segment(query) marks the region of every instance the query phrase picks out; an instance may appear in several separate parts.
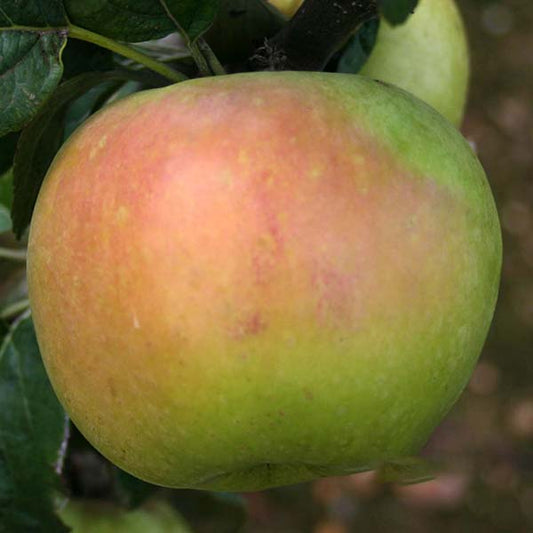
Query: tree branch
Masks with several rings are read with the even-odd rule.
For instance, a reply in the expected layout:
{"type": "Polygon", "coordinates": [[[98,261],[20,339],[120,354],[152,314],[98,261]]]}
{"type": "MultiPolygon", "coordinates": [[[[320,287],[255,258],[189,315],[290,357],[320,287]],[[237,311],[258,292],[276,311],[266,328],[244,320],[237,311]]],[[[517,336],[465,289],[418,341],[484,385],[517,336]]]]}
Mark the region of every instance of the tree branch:
{"type": "Polygon", "coordinates": [[[306,0],[294,16],[282,29],[277,35],[267,41],[264,46],[257,50],[251,60],[252,70],[295,70],[322,71],[331,58],[357,29],[363,23],[378,16],[377,0],[306,0]]]}

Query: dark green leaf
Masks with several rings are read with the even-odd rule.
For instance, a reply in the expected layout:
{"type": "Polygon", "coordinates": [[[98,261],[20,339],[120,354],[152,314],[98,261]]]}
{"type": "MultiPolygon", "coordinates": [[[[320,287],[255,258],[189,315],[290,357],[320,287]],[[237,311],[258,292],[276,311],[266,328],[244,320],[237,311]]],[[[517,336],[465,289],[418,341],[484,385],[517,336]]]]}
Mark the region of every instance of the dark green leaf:
{"type": "Polygon", "coordinates": [[[102,73],[86,73],[65,82],[60,86],[37,115],[23,131],[20,137],[14,163],[14,196],[12,213],[13,227],[16,235],[20,237],[30,222],[37,195],[45,175],[55,155],[63,142],[64,134],[63,128],[65,114],[70,103],[92,88],[104,82],[121,80],[136,79],[139,75],[131,71],[117,71],[102,73]]]}
{"type": "Polygon", "coordinates": [[[14,155],[19,134],[17,133],[11,133],[0,138],[0,175],[4,174],[12,166],[13,162],[14,155]]]}
{"type": "Polygon", "coordinates": [[[0,437],[0,531],[7,533],[18,532],[42,533],[67,531],[54,514],[53,498],[58,486],[57,470],[64,451],[67,419],[52,389],[41,360],[31,318],[25,318],[14,325],[5,338],[0,351],[0,437]]]}
{"type": "Polygon", "coordinates": [[[76,39],[69,39],[63,53],[62,57],[64,68],[64,79],[69,79],[85,72],[104,71],[111,70],[116,67],[113,60],[113,55],[111,51],[87,42],[76,39]]]}
{"type": "Polygon", "coordinates": [[[278,32],[286,21],[278,12],[271,9],[262,0],[221,0],[221,6],[218,14],[212,26],[205,36],[206,40],[223,63],[240,63],[246,61],[254,51],[263,44],[265,40],[278,32]]]}
{"type": "Polygon", "coordinates": [[[186,37],[189,42],[193,42],[209,29],[214,20],[218,10],[219,0],[159,0],[160,3],[164,10],[179,30],[182,36],[186,37]]]}
{"type": "Polygon", "coordinates": [[[395,25],[401,24],[406,21],[410,14],[414,12],[419,0],[378,0],[379,9],[384,17],[390,24],[395,25]]]}
{"type": "Polygon", "coordinates": [[[34,116],[41,105],[52,93],[61,79],[62,74],[61,53],[66,41],[66,32],[61,29],[49,29],[45,31],[28,31],[10,30],[0,31],[0,136],[10,132],[19,130],[34,116]]]}
{"type": "Polygon", "coordinates": [[[129,42],[139,42],[159,38],[176,31],[176,23],[169,17],[166,8],[172,13],[185,33],[193,40],[206,30],[211,23],[216,13],[218,0],[166,0],[165,5],[158,0],[65,0],[65,5],[70,21],[74,24],[111,38],[129,42]]]}
{"type": "Polygon", "coordinates": [[[12,227],[12,224],[9,210],[6,206],[2,205],[0,205],[0,233],[7,232],[5,231],[10,231],[12,227]]]}
{"type": "Polygon", "coordinates": [[[61,0],[0,0],[0,136],[21,129],[35,114],[40,106],[50,95],[59,83],[62,74],[61,53],[66,41],[66,18],[61,0]]]}
{"type": "Polygon", "coordinates": [[[367,60],[374,47],[379,27],[379,19],[376,18],[368,21],[361,27],[351,39],[343,51],[337,66],[337,71],[345,73],[355,73],[359,72],[367,60]]]}
{"type": "Polygon", "coordinates": [[[74,24],[111,38],[129,42],[137,42],[159,38],[175,31],[175,27],[173,23],[168,17],[158,0],[63,0],[70,20],[74,24]]]}
{"type": "Polygon", "coordinates": [[[13,197],[13,175],[11,169],[0,176],[0,204],[4,206],[9,209],[11,209],[13,197]]]}
{"type": "Polygon", "coordinates": [[[65,141],[81,123],[101,107],[109,98],[113,96],[124,82],[122,81],[111,81],[103,83],[89,90],[84,94],[69,105],[65,117],[64,126],[65,124],[64,139],[65,141]]]}
{"type": "Polygon", "coordinates": [[[65,111],[62,107],[52,114],[40,113],[23,131],[20,138],[13,168],[14,180],[14,195],[12,209],[13,230],[18,238],[22,237],[24,231],[29,223],[37,195],[47,170],[63,141],[64,129],[64,119],[65,111]]]}
{"type": "Polygon", "coordinates": [[[389,483],[412,484],[430,480],[434,478],[435,470],[435,465],[420,457],[406,457],[384,463],[378,470],[378,477],[382,483],[389,483]]]}
{"type": "MultiPolygon", "coordinates": [[[[4,320],[0,320],[0,347],[3,343],[5,338],[9,332],[9,327],[6,321],[4,320]]],[[[0,483],[1,485],[1,480],[0,483]]]]}
{"type": "Polygon", "coordinates": [[[37,26],[43,28],[48,27],[48,28],[65,25],[66,23],[64,8],[61,0],[0,0],[0,27],[11,26],[15,25],[22,26],[37,26]]]}

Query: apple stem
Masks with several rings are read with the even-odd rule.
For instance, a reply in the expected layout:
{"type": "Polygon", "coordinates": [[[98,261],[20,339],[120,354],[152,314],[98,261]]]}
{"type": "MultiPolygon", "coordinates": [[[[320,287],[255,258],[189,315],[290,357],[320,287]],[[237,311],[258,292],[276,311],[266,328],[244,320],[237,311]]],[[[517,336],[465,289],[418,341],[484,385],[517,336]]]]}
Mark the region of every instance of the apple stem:
{"type": "Polygon", "coordinates": [[[264,46],[258,49],[250,61],[253,70],[285,70],[322,71],[335,52],[339,50],[347,40],[361,25],[369,20],[378,17],[377,0],[337,0],[333,1],[315,0],[305,0],[292,19],[273,37],[265,42],[264,46]]]}
{"type": "Polygon", "coordinates": [[[188,47],[201,75],[203,76],[222,75],[226,74],[225,70],[205,40],[201,38],[193,42],[189,43],[188,47]]]}
{"type": "Polygon", "coordinates": [[[227,73],[215,54],[210,47],[207,42],[202,37],[197,40],[198,49],[201,51],[214,75],[223,75],[227,74],[227,73]]]}
{"type": "Polygon", "coordinates": [[[104,36],[74,25],[69,24],[68,29],[68,37],[92,43],[139,63],[163,76],[173,82],[178,82],[186,80],[187,76],[171,68],[167,65],[150,57],[145,54],[126,45],[104,36]]]}

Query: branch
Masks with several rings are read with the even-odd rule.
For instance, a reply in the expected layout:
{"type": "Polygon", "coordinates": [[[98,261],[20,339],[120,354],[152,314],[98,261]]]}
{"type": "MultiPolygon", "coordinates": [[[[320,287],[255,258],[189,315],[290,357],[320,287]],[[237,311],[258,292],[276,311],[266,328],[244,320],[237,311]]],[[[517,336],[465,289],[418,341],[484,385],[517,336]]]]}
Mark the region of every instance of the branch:
{"type": "Polygon", "coordinates": [[[279,33],[267,41],[264,46],[257,50],[251,61],[253,70],[295,70],[322,71],[330,59],[345,43],[350,36],[365,22],[378,16],[377,0],[306,0],[294,16],[282,29],[279,33]]]}
{"type": "Polygon", "coordinates": [[[26,261],[26,249],[15,249],[0,247],[0,260],[4,260],[3,259],[11,261],[25,263],[26,261]]]}

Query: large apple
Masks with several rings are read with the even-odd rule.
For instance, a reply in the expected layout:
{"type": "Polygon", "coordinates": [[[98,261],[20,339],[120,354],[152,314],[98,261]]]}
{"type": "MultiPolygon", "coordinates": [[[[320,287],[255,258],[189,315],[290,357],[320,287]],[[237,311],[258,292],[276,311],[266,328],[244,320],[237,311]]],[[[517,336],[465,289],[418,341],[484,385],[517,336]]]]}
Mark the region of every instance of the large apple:
{"type": "MultiPolygon", "coordinates": [[[[376,79],[396,85],[412,93],[431,105],[458,127],[462,121],[467,94],[469,75],[469,60],[468,45],[462,20],[454,0],[420,0],[414,14],[410,16],[404,24],[394,27],[382,19],[375,46],[360,73],[376,79]]],[[[304,0],[268,0],[288,18],[293,15],[304,0]]]]}
{"type": "Polygon", "coordinates": [[[55,159],[39,194],[29,237],[28,277],[31,303],[40,348],[55,391],[76,425],[98,450],[126,471],[158,485],[236,491],[253,490],[370,468],[385,460],[416,453],[462,391],[483,345],[496,300],[501,256],[499,222],[490,190],[478,160],[455,128],[435,111],[407,93],[361,76],[319,73],[263,72],[200,79],[136,94],[101,111],[74,134],[55,159]]]}

